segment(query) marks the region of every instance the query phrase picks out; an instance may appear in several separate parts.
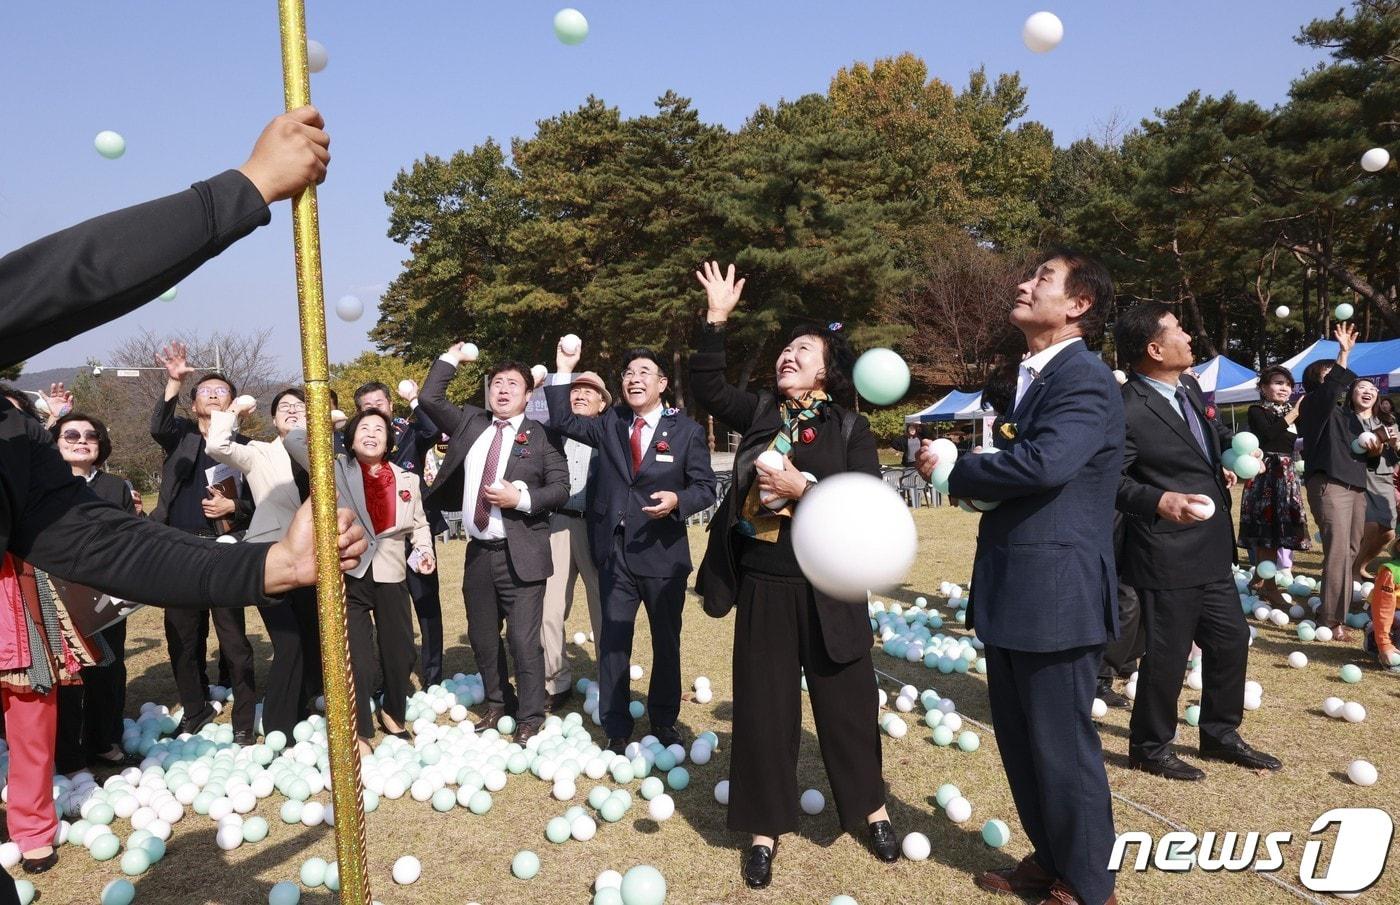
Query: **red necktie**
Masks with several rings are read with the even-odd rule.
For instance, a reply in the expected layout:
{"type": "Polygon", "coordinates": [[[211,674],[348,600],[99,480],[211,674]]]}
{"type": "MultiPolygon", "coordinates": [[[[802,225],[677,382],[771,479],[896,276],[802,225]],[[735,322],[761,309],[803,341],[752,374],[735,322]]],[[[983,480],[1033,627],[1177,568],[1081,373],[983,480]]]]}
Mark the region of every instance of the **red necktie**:
{"type": "Polygon", "coordinates": [[[492,505],[486,497],[486,490],[495,481],[502,442],[503,430],[509,425],[509,421],[495,420],[496,434],[488,451],[477,496],[473,523],[479,531],[485,531],[489,523],[490,512],[492,505]]]}
{"type": "Polygon", "coordinates": [[[639,471],[642,460],[642,431],[646,423],[643,417],[637,417],[634,422],[633,429],[630,436],[633,473],[635,474],[639,471]]]}

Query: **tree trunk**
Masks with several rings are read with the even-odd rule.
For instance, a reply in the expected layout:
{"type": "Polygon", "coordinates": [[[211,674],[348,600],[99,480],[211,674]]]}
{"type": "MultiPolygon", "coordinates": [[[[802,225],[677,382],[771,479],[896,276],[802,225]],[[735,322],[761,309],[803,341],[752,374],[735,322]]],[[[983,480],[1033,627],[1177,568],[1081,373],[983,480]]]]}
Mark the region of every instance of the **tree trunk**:
{"type": "Polygon", "coordinates": [[[1346,287],[1369,300],[1391,331],[1400,333],[1400,314],[1393,300],[1343,264],[1336,261],[1328,250],[1320,244],[1290,243],[1287,248],[1312,260],[1321,268],[1319,291],[1319,299],[1324,319],[1327,314],[1330,302],[1327,296],[1327,277],[1335,278],[1346,287]]]}

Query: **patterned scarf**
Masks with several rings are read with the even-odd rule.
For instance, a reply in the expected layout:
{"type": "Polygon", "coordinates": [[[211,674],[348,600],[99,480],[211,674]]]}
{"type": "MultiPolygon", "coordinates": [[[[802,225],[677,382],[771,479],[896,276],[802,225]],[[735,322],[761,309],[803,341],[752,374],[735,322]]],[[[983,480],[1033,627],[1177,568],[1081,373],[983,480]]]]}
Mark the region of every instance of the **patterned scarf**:
{"type": "Polygon", "coordinates": [[[1289,413],[1294,407],[1291,402],[1275,403],[1277,402],[1265,402],[1263,407],[1275,415],[1281,417],[1289,413]]]}
{"type": "MultiPolygon", "coordinates": [[[[773,450],[787,457],[795,445],[803,424],[819,416],[828,403],[829,397],[822,390],[816,390],[796,399],[783,399],[780,408],[782,426],[766,449],[773,450]]],[[[777,542],[782,517],[792,517],[791,503],[774,512],[761,502],[758,482],[756,477],[743,504],[738,527],[741,532],[758,540],[770,543],[777,542]]]]}

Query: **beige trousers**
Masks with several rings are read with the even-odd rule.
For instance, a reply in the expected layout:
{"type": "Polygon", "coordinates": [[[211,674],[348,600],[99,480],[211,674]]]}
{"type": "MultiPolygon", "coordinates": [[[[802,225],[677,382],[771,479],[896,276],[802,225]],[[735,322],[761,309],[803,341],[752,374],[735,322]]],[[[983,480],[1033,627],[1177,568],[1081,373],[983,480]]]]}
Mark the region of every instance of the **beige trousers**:
{"type": "Polygon", "coordinates": [[[553,695],[571,689],[572,678],[565,652],[564,627],[570,613],[577,579],[581,577],[584,583],[592,632],[595,639],[601,639],[601,602],[597,567],[591,558],[585,519],[556,512],[552,517],[550,529],[550,542],[553,565],[553,575],[546,581],[541,629],[547,695],[553,695]]]}

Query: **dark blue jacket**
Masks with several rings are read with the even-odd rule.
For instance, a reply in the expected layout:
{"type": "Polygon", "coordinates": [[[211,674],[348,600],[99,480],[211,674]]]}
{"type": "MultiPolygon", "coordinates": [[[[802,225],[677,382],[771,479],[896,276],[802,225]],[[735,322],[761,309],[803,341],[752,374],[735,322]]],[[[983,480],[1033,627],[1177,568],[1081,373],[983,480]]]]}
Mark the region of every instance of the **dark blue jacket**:
{"type": "Polygon", "coordinates": [[[1079,341],[1054,356],[994,437],[999,454],[961,455],[948,480],[951,496],[1002,503],[982,515],[969,606],[969,621],[984,644],[1015,650],[1048,652],[1104,643],[1117,635],[1116,571],[1114,557],[1114,513],[1124,457],[1125,421],[1121,392],[1108,367],[1079,341]]]}
{"type": "Polygon", "coordinates": [[[632,475],[630,431],[634,416],[628,405],[615,406],[592,418],[573,413],[569,404],[570,383],[546,386],[550,429],[598,450],[597,470],[590,482],[590,495],[586,517],[594,559],[600,568],[613,551],[613,535],[619,524],[624,524],[624,549],[627,567],[636,575],[652,577],[688,576],[692,566],[685,520],[716,503],[716,480],[703,427],[674,408],[663,411],[638,473],[632,475]],[[654,519],[640,510],[657,504],[650,494],[668,490],[678,494],[678,505],[667,518],[654,519]],[[658,461],[658,443],[667,443],[671,461],[658,461]]]}

